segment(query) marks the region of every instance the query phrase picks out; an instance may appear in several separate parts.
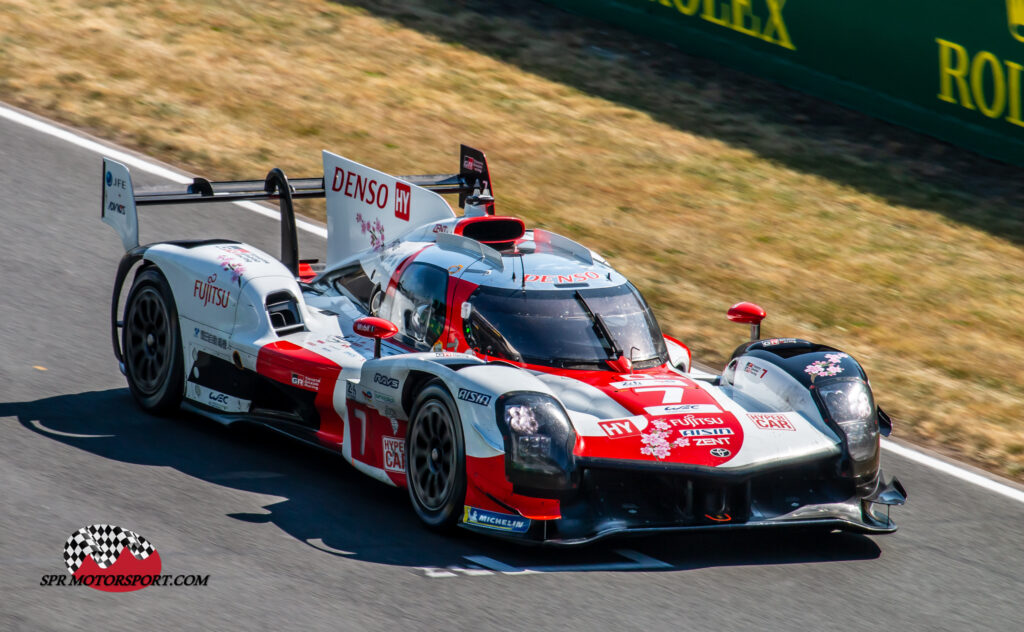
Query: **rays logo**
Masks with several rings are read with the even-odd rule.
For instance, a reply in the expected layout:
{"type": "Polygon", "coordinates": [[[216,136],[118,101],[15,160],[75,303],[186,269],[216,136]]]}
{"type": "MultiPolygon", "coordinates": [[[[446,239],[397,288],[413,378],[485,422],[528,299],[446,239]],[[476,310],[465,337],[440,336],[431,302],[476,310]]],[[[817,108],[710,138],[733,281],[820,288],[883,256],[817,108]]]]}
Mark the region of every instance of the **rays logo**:
{"type": "Polygon", "coordinates": [[[81,528],[70,536],[65,544],[63,556],[68,571],[77,582],[105,592],[127,592],[141,589],[153,582],[130,581],[135,578],[160,576],[161,558],[153,545],[137,533],[114,525],[97,524],[81,528]]]}

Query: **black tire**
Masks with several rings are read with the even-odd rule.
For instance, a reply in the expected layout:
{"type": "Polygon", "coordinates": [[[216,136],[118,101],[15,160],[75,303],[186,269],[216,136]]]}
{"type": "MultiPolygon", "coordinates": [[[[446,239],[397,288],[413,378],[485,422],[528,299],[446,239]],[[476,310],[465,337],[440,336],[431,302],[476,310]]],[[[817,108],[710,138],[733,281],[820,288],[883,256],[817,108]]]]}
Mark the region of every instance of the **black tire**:
{"type": "Polygon", "coordinates": [[[455,402],[439,380],[432,380],[419,392],[412,409],[406,439],[406,471],[409,495],[414,509],[421,521],[431,529],[442,531],[451,529],[460,520],[465,500],[466,483],[465,447],[461,421],[455,402]]]}
{"type": "Polygon", "coordinates": [[[163,274],[155,267],[142,269],[136,277],[126,301],[123,332],[123,351],[127,381],[132,395],[141,407],[151,413],[163,415],[172,413],[178,409],[184,393],[183,357],[177,310],[171,289],[163,274]]]}

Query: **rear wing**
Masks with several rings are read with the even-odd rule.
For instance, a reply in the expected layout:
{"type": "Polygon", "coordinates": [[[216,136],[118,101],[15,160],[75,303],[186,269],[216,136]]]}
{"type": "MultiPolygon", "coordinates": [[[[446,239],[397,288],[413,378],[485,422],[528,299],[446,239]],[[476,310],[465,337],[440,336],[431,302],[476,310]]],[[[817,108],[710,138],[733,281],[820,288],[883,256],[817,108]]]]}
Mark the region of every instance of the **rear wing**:
{"type": "MultiPolygon", "coordinates": [[[[440,194],[459,194],[459,207],[464,207],[468,196],[475,191],[489,192],[492,186],[484,152],[461,145],[459,173],[391,176],[329,152],[323,152],[326,177],[289,179],[281,169],[273,168],[263,180],[213,181],[198,176],[183,190],[164,187],[134,191],[128,167],[109,158],[104,158],[101,219],[119,233],[125,250],[129,251],[139,246],[137,206],[206,203],[210,202],[277,201],[281,212],[281,262],[297,276],[299,268],[299,257],[293,199],[327,198],[328,208],[328,259],[329,264],[361,248],[382,246],[386,230],[375,231],[376,227],[402,221],[398,231],[390,231],[394,237],[431,221],[455,216],[440,194]],[[366,224],[379,243],[355,238],[367,234],[366,224]],[[375,177],[372,199],[367,192],[371,175],[375,177]]],[[[494,204],[490,198],[484,197],[486,212],[494,215],[494,204]]]]}

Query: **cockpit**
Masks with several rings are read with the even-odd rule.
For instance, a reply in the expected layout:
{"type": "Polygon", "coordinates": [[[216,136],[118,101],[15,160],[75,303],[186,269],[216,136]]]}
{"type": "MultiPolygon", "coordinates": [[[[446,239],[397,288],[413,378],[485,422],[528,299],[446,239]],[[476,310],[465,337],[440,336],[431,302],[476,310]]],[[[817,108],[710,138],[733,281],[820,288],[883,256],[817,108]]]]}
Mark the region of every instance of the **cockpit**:
{"type": "Polygon", "coordinates": [[[606,361],[626,357],[635,368],[647,368],[660,365],[667,360],[667,350],[659,327],[649,307],[631,283],[624,283],[615,287],[541,290],[478,287],[461,307],[464,336],[470,347],[487,356],[527,363],[567,369],[590,369],[607,367],[606,361]]]}

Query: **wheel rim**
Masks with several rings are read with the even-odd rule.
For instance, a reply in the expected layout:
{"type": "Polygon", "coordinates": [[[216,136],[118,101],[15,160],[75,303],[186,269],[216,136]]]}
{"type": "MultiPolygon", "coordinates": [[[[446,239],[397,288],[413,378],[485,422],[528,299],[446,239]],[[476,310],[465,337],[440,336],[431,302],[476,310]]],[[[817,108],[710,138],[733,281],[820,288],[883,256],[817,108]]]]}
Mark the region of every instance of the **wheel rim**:
{"type": "Polygon", "coordinates": [[[166,306],[161,296],[154,288],[145,287],[137,293],[131,307],[126,324],[126,354],[132,377],[136,387],[145,394],[152,394],[159,390],[166,378],[171,365],[170,340],[170,321],[166,306]]]}
{"type": "Polygon", "coordinates": [[[420,503],[429,511],[436,511],[442,509],[451,493],[454,484],[456,465],[456,454],[452,418],[446,406],[437,400],[429,400],[420,409],[414,422],[410,439],[410,483],[420,503]]]}

